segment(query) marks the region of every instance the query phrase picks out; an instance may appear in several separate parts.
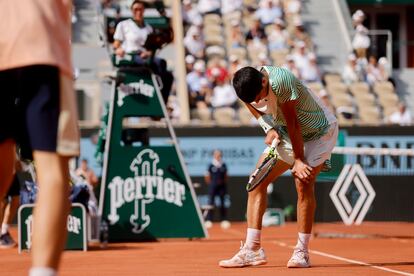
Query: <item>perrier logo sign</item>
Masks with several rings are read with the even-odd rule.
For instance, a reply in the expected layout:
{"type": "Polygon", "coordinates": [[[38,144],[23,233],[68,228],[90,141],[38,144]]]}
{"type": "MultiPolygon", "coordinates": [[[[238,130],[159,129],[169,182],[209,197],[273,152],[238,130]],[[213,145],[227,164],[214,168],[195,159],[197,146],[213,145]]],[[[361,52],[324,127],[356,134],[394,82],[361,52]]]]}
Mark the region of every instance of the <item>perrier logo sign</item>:
{"type": "Polygon", "coordinates": [[[130,171],[133,173],[133,176],[125,178],[118,176],[113,177],[108,186],[110,197],[109,213],[107,217],[112,226],[119,221],[120,217],[118,210],[126,204],[134,202],[134,210],[129,219],[131,226],[131,232],[137,234],[141,233],[151,224],[151,217],[146,210],[147,206],[157,200],[171,204],[178,207],[182,207],[185,199],[185,185],[174,180],[168,177],[164,177],[164,170],[158,167],[160,159],[158,154],[151,149],[144,149],[138,153],[129,166],[130,171]]]}

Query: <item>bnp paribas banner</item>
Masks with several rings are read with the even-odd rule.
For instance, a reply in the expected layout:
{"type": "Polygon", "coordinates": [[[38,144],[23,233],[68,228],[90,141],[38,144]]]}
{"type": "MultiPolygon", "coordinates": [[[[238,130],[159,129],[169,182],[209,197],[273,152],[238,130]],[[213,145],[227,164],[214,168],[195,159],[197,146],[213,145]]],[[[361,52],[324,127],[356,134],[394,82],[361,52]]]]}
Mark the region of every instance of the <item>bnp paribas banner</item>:
{"type": "Polygon", "coordinates": [[[118,71],[118,82],[113,92],[107,127],[100,202],[100,210],[102,217],[109,224],[109,241],[118,241],[145,240],[151,239],[174,237],[205,237],[206,233],[199,206],[174,133],[169,120],[165,115],[166,110],[154,75],[142,70],[138,72],[133,69],[118,71]],[[139,122],[144,117],[151,117],[158,121],[163,117],[170,134],[172,143],[164,145],[153,146],[145,128],[131,128],[125,126],[125,120],[135,120],[139,122]]]}

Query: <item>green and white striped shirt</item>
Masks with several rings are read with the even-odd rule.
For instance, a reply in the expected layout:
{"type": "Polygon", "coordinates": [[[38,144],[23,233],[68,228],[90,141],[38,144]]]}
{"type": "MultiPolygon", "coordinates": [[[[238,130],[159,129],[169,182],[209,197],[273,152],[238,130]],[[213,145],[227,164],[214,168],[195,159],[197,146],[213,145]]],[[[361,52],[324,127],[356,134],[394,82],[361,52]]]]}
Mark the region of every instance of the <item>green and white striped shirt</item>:
{"type": "MultiPolygon", "coordinates": [[[[336,122],[336,118],[323,104],[317,96],[306,87],[288,70],[284,68],[273,66],[263,66],[262,69],[266,71],[269,76],[269,83],[277,99],[278,107],[281,104],[291,100],[297,100],[296,110],[304,142],[318,139],[326,133],[330,124],[336,122]]],[[[288,134],[285,119],[281,109],[277,107],[277,114],[275,121],[282,136],[289,137],[288,134]]],[[[275,103],[267,102],[269,104],[277,104],[275,103]]]]}

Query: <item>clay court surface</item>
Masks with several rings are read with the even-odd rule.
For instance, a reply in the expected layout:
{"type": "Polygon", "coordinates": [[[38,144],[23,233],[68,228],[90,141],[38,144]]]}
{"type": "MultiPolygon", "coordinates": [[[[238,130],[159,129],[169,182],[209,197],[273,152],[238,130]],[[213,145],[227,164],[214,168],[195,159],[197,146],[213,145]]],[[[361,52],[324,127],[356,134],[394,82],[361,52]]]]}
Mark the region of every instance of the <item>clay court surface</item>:
{"type": "MultiPolygon", "coordinates": [[[[162,240],[158,242],[110,244],[107,249],[100,249],[98,245],[91,246],[88,252],[74,251],[66,251],[63,258],[60,275],[207,275],[358,275],[414,275],[414,223],[381,223],[367,222],[360,226],[346,227],[342,223],[332,224],[317,224],[314,230],[316,235],[311,242],[311,260],[314,267],[307,269],[287,269],[285,266],[296,240],[296,225],[290,223],[282,227],[271,227],[263,229],[263,246],[267,252],[268,264],[263,266],[246,268],[228,269],[220,268],[217,264],[220,259],[231,257],[237,250],[245,235],[245,223],[233,223],[231,229],[223,230],[216,225],[209,231],[210,237],[206,239],[189,241],[185,239],[162,240]]],[[[0,250],[0,275],[27,275],[30,259],[28,252],[18,254],[17,248],[0,250]]],[[[16,228],[11,234],[17,238],[16,228]]]]}

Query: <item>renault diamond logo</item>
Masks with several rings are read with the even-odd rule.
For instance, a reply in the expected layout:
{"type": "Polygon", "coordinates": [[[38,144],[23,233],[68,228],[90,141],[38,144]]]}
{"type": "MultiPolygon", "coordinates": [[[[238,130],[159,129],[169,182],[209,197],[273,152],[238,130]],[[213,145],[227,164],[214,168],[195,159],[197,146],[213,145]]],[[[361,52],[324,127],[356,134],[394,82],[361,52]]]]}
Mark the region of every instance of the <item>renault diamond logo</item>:
{"type": "Polygon", "coordinates": [[[376,194],[365,174],[359,164],[346,164],[334,185],[330,193],[331,198],[343,221],[346,225],[350,225],[354,223],[358,225],[361,224],[373,201],[376,195],[376,194]],[[353,182],[360,194],[356,202],[353,207],[346,196],[347,191],[353,182]]]}

